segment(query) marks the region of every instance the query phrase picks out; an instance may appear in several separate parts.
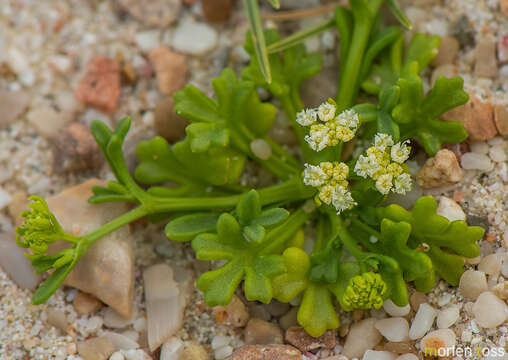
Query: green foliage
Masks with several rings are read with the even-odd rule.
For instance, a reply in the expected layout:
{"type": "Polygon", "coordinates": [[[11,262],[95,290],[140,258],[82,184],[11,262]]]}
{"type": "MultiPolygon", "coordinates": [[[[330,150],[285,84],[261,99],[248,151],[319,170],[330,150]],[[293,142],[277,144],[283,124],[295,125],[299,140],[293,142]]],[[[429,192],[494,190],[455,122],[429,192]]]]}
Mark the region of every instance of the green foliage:
{"type": "Polygon", "coordinates": [[[400,102],[392,111],[393,118],[400,126],[404,138],[418,137],[423,144],[426,151],[430,156],[434,156],[439,150],[443,143],[458,143],[464,141],[468,135],[462,124],[458,122],[439,120],[439,116],[450,110],[467,102],[469,96],[462,90],[463,80],[459,77],[449,79],[442,77],[438,78],[433,88],[428,95],[424,97],[422,80],[414,72],[406,78],[399,79],[399,86],[401,90],[400,102]]]}
{"type": "MultiPolygon", "coordinates": [[[[53,272],[35,293],[32,301],[37,304],[45,301],[54,293],[89,247],[98,239],[127,224],[144,217],[154,221],[171,218],[164,231],[171,241],[190,242],[199,260],[220,261],[218,267],[201,275],[196,282],[209,306],[226,305],[242,282],[245,296],[250,301],[270,302],[272,298],[286,303],[301,295],[297,319],[309,334],[316,337],[340,325],[336,306],[346,310],[379,308],[387,298],[402,307],[408,303],[407,282],[413,282],[417,290],[427,292],[435,285],[436,274],[455,286],[463,271],[464,257],[476,257],[479,252],[476,243],[483,235],[483,230],[460,221],[450,222],[436,213],[436,201],[431,197],[422,197],[410,212],[397,205],[378,207],[387,197],[383,184],[400,193],[408,191],[409,177],[405,161],[410,154],[405,144],[387,144],[417,137],[430,155],[436,154],[442,144],[462,141],[468,136],[461,124],[438,120],[443,113],[468,101],[460,78],[438,79],[433,89],[425,97],[420,74],[436,54],[440,41],[438,37],[416,34],[406,51],[401,27],[382,27],[380,7],[385,2],[402,25],[411,27],[395,0],[351,0],[349,8],[338,6],[332,19],[280,40],[277,30],[262,31],[258,0],[244,0],[251,31],[247,34],[245,48],[252,58],[239,80],[232,69],[226,69],[212,82],[215,93],[214,99],[190,84],[175,94],[175,113],[190,120],[184,139],[172,145],[159,136],[137,145],[138,166],[133,177],[128,171],[122,148],[131,124],[130,118],[122,119],[114,130],[99,121],[92,122],[92,133],[116,178],[104,187],[94,187],[90,203],[121,201],[136,204],[133,209],[81,238],[66,234],[42,198],[33,197],[28,211],[22,213],[26,223],[17,229],[19,246],[30,249],[29,257],[36,273],[53,272]],[[321,108],[304,110],[299,91],[303,82],[322,70],[322,55],[307,53],[303,40],[334,27],[340,32],[340,63],[338,101],[330,100],[321,108]],[[313,145],[329,145],[327,137],[347,131],[360,137],[370,144],[375,133],[389,134],[391,138],[378,136],[379,146],[371,148],[373,157],[380,164],[364,163],[364,174],[356,173],[357,151],[344,152],[341,140],[318,152],[311,149],[306,139],[308,129],[299,124],[308,124],[313,145]],[[300,144],[304,164],[267,136],[276,118],[277,108],[271,103],[261,101],[257,91],[261,87],[272,93],[292,125],[300,144]],[[282,182],[255,190],[244,186],[244,166],[250,160],[276,175],[282,182]],[[317,236],[309,254],[302,250],[305,241],[303,226],[317,226],[317,236]],[[69,241],[73,246],[55,254],[47,255],[48,246],[58,240],[69,241]],[[270,152],[268,157],[258,158],[252,148],[255,140],[262,140],[270,152]],[[378,97],[375,103],[355,104],[361,89],[378,97]],[[371,176],[371,170],[378,171],[382,168],[384,178],[371,176]],[[324,126],[330,120],[334,127],[324,126]]],[[[277,0],[268,0],[274,7],[280,6],[277,0]]]]}
{"type": "Polygon", "coordinates": [[[275,120],[277,110],[272,104],[261,102],[252,81],[238,80],[232,69],[225,69],[218,78],[214,79],[212,83],[218,100],[211,99],[194,86],[188,85],[182,90],[175,93],[175,113],[188,119],[192,123],[186,128],[187,139],[180,145],[183,159],[189,159],[188,152],[203,154],[203,161],[212,157],[221,157],[225,164],[234,158],[237,163],[235,169],[239,169],[242,157],[247,156],[259,162],[279,177],[286,179],[297,172],[300,165],[291,155],[265,136],[275,120]],[[259,138],[264,139],[272,148],[274,155],[267,160],[258,159],[250,148],[250,143],[259,138]]]}
{"type": "Polygon", "coordinates": [[[225,265],[201,275],[197,281],[197,287],[205,293],[205,301],[209,306],[222,305],[229,303],[234,292],[242,280],[245,280],[245,295],[248,300],[255,300],[267,303],[272,299],[272,291],[271,278],[285,272],[285,265],[281,256],[265,251],[274,242],[283,242],[294,234],[289,232],[284,236],[266,234],[266,229],[284,222],[289,214],[284,209],[274,208],[262,211],[257,191],[252,190],[243,196],[236,208],[235,216],[229,213],[223,213],[218,219],[216,227],[216,233],[201,233],[192,240],[192,246],[196,253],[197,258],[201,260],[228,260],[225,265]]]}
{"type": "MultiPolygon", "coordinates": [[[[430,196],[419,198],[410,212],[398,205],[390,205],[384,208],[378,208],[379,217],[407,223],[411,225],[411,237],[409,243],[414,248],[421,246],[428,247],[426,253],[432,261],[435,271],[445,280],[453,285],[457,285],[464,270],[464,262],[463,257],[472,258],[479,255],[479,249],[475,242],[482,238],[485,230],[476,226],[468,226],[466,222],[457,220],[452,222],[436,213],[437,204],[434,198],[430,196]]],[[[411,256],[402,261],[408,267],[411,256]]],[[[409,274],[409,279],[417,274],[409,274]]],[[[423,264],[423,259],[418,263],[423,264]]]]}

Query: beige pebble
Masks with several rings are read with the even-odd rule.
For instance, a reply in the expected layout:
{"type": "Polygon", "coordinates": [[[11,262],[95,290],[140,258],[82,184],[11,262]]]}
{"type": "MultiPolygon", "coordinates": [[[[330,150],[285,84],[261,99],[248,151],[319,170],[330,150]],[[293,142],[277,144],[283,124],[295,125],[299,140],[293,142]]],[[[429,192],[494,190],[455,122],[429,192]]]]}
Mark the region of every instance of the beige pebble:
{"type": "Polygon", "coordinates": [[[495,124],[500,135],[508,135],[508,109],[506,106],[497,104],[494,109],[494,118],[495,124]]]}
{"type": "Polygon", "coordinates": [[[468,141],[474,141],[489,140],[497,135],[497,129],[494,122],[493,108],[491,104],[482,102],[479,98],[471,94],[469,101],[465,104],[449,111],[442,116],[443,119],[447,121],[457,121],[462,123],[469,135],[468,141]]]}
{"type": "Polygon", "coordinates": [[[455,62],[459,48],[459,42],[455,37],[451,36],[441,36],[441,42],[438,55],[431,61],[431,65],[437,67],[447,64],[451,64],[455,63],[455,62]]]}
{"type": "Polygon", "coordinates": [[[247,308],[243,302],[235,294],[230,303],[226,306],[217,306],[213,308],[213,312],[218,323],[219,323],[234,327],[242,327],[246,325],[250,317],[247,308]]]}
{"type": "Polygon", "coordinates": [[[89,315],[94,313],[98,311],[102,307],[102,303],[98,299],[92,295],[82,292],[78,292],[73,301],[73,305],[76,311],[80,314],[85,315],[89,315]]]}
{"type": "Polygon", "coordinates": [[[244,331],[245,343],[254,345],[259,344],[283,344],[283,337],[280,328],[276,325],[270,322],[255,318],[249,320],[244,331]]]}
{"type": "Polygon", "coordinates": [[[487,290],[487,282],[485,274],[484,272],[473,270],[466,270],[462,275],[459,282],[459,291],[462,296],[466,298],[472,299],[476,299],[481,293],[487,290]]]}
{"type": "Polygon", "coordinates": [[[453,152],[447,149],[441,149],[434,157],[427,159],[424,165],[416,175],[417,181],[420,186],[425,189],[450,185],[457,183],[462,179],[462,169],[461,169],[456,156],[453,152]]]}
{"type": "Polygon", "coordinates": [[[496,52],[496,42],[489,40],[480,40],[476,47],[476,60],[474,72],[477,77],[484,77],[491,78],[497,76],[498,68],[496,52]]]}

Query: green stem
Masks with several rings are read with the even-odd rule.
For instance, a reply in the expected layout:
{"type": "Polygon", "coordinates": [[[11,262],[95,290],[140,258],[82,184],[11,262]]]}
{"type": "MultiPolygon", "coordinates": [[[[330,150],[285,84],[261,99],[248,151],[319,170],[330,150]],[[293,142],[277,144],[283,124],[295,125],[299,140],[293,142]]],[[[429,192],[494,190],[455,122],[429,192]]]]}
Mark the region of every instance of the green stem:
{"type": "Polygon", "coordinates": [[[288,240],[292,238],[297,231],[313,216],[315,211],[308,212],[304,210],[305,205],[302,205],[297,211],[293,212],[289,218],[285,222],[268,233],[266,237],[260,245],[264,247],[259,254],[264,254],[279,253],[284,250],[284,245],[288,240]]]}
{"type": "Polygon", "coordinates": [[[361,261],[364,257],[364,253],[362,249],[358,245],[354,239],[349,232],[346,226],[345,226],[343,218],[339,215],[329,216],[332,223],[332,227],[333,231],[335,231],[342,241],[342,242],[347,249],[357,260],[361,261]]]}
{"type": "Polygon", "coordinates": [[[359,89],[359,77],[364,55],[374,22],[376,13],[384,0],[370,0],[367,5],[366,1],[361,1],[356,4],[352,1],[352,5],[354,20],[354,29],[344,69],[341,71],[342,75],[339,80],[339,92],[337,97],[338,111],[340,112],[351,107],[354,103],[359,89]]]}
{"type": "MultiPolygon", "coordinates": [[[[153,212],[158,213],[163,212],[209,210],[220,208],[222,209],[233,208],[240,200],[243,194],[220,197],[192,198],[152,198],[153,204],[153,212]]],[[[299,200],[303,200],[311,197],[315,194],[315,189],[304,186],[298,176],[283,183],[258,190],[262,206],[275,203],[282,202],[286,203],[299,200]]]]}
{"type": "Polygon", "coordinates": [[[83,245],[80,246],[80,257],[84,254],[87,249],[97,240],[114,231],[121,227],[141,218],[151,213],[145,206],[141,205],[105,224],[99,228],[84,236],[81,241],[83,245]]]}

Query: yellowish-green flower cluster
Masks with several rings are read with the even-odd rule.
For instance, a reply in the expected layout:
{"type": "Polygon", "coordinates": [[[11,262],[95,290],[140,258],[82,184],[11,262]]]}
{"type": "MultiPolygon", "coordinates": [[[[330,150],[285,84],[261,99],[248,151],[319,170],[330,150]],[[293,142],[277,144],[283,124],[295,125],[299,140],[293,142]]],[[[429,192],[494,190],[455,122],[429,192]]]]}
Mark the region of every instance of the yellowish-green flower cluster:
{"type": "Polygon", "coordinates": [[[357,309],[369,309],[373,308],[378,309],[382,306],[387,290],[387,285],[379,274],[371,272],[367,272],[360,275],[355,276],[349,279],[348,285],[344,292],[342,300],[342,306],[344,310],[349,311],[357,309]]]}
{"type": "Polygon", "coordinates": [[[313,150],[320,151],[327,147],[338,145],[339,141],[348,142],[354,137],[359,125],[359,115],[353,110],[346,110],[336,116],[336,106],[331,103],[327,102],[322,104],[317,108],[313,109],[306,109],[297,114],[296,121],[303,126],[310,126],[309,134],[304,138],[313,150]]]}
{"type": "Polygon", "coordinates": [[[22,212],[21,216],[25,218],[23,226],[17,229],[17,241],[19,245],[24,248],[30,248],[34,254],[26,254],[31,259],[35,259],[44,255],[50,244],[62,238],[64,234],[60,225],[55,217],[50,211],[47,204],[43,198],[39,196],[32,196],[28,199],[33,201],[29,205],[30,210],[22,212]]]}
{"type": "Polygon", "coordinates": [[[305,164],[303,178],[303,182],[307,185],[315,187],[319,189],[319,193],[315,199],[318,204],[324,203],[328,205],[332,204],[339,213],[352,208],[356,203],[352,197],[348,189],[349,184],[347,180],[349,173],[349,168],[345,163],[333,162],[323,162],[318,165],[305,164]]]}
{"type": "Polygon", "coordinates": [[[354,169],[356,174],[364,178],[371,178],[375,180],[377,190],[383,194],[387,194],[391,191],[400,194],[404,194],[411,189],[411,178],[406,167],[402,164],[408,159],[410,152],[410,148],[406,142],[394,144],[393,139],[389,135],[380,133],[375,136],[374,146],[367,149],[366,155],[360,155],[354,169]]]}

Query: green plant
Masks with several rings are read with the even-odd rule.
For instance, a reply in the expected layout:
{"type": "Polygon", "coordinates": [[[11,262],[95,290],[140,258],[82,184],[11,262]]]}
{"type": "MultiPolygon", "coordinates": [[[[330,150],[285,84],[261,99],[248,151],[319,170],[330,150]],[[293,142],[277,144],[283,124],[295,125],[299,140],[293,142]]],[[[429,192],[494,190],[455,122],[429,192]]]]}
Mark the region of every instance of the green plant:
{"type": "MultiPolygon", "coordinates": [[[[226,69],[213,82],[216,98],[212,99],[191,84],[175,94],[175,112],[190,121],[184,139],[172,145],[159,136],[137,145],[139,164],[133,177],[127,170],[121,147],[130,126],[130,118],[124,118],[113,131],[101,122],[92,122],[92,132],[117,179],[102,187],[94,187],[90,203],[127,202],[135,205],[132,210],[79,239],[64,233],[42,198],[34,197],[29,211],[24,213],[25,223],[18,231],[18,244],[33,251],[29,256],[37,272],[56,269],[35,293],[32,300],[36,305],[48,299],[95,240],[143,216],[155,222],[171,219],[164,230],[170,240],[181,242],[190,241],[198,259],[226,261],[223,265],[200,276],[196,283],[210,306],[227,304],[242,281],[246,298],[267,303],[274,298],[285,303],[301,296],[298,321],[312,337],[339,326],[334,298],[343,310],[379,308],[386,298],[401,306],[408,303],[407,282],[413,282],[418,291],[429,292],[439,276],[454,286],[463,272],[464,258],[478,256],[477,242],[483,235],[483,230],[460,221],[450,222],[436,213],[436,201],[431,197],[420,198],[410,212],[396,205],[382,206],[389,193],[407,194],[413,184],[406,161],[410,154],[410,140],[418,137],[429,155],[435,154],[444,142],[460,142],[468,135],[460,123],[439,121],[440,114],[467,101],[460,78],[440,78],[425,98],[420,73],[437,53],[438,37],[415,34],[405,54],[400,27],[383,27],[379,11],[383,0],[350,0],[350,9],[338,7],[332,20],[281,40],[276,30],[261,31],[257,1],[245,0],[253,28],[246,38],[245,47],[252,60],[238,79],[231,69],[226,69]],[[307,53],[301,41],[335,25],[342,36],[338,95],[314,109],[305,109],[299,93],[303,81],[321,71],[321,55],[307,53]],[[262,86],[277,98],[299,141],[303,160],[298,159],[267,136],[278,110],[273,104],[262,102],[256,92],[262,86]],[[279,183],[264,188],[250,189],[238,184],[246,161],[256,162],[279,178],[279,183]],[[357,156],[345,157],[343,144],[356,138],[372,145],[357,156]],[[306,223],[317,228],[312,253],[303,252],[303,229],[306,223]],[[48,245],[59,239],[70,241],[74,246],[56,255],[46,255],[48,245]],[[362,90],[376,97],[377,101],[357,104],[357,96],[362,90]],[[261,154],[252,147],[255,141],[271,151],[261,154]],[[176,186],[160,186],[169,181],[176,186]]],[[[403,25],[411,26],[392,0],[387,3],[403,25]]]]}

